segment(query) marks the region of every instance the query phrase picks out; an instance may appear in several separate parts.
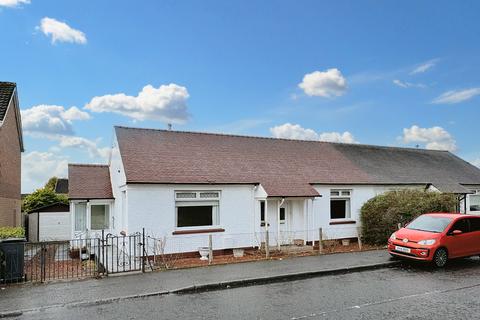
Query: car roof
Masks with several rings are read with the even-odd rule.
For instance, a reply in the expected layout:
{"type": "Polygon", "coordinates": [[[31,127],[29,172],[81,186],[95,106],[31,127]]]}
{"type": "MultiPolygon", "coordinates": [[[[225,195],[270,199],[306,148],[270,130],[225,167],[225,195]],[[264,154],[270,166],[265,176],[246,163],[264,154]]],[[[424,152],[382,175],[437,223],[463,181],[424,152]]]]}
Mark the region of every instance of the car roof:
{"type": "Polygon", "coordinates": [[[428,213],[424,215],[435,216],[437,216],[450,218],[454,219],[467,216],[471,217],[475,217],[475,216],[458,213],[428,213]]]}

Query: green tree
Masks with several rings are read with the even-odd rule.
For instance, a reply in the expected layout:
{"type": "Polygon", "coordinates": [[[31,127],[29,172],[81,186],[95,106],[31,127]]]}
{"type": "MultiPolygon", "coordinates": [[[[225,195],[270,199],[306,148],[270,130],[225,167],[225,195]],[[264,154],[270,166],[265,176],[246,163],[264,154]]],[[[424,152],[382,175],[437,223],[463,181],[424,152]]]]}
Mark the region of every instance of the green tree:
{"type": "Polygon", "coordinates": [[[55,190],[55,186],[58,179],[58,178],[54,176],[55,177],[51,177],[45,185],[44,188],[46,189],[55,190]]]}
{"type": "Polygon", "coordinates": [[[22,211],[27,212],[31,212],[31,211],[51,204],[58,203],[63,203],[68,204],[68,198],[64,195],[55,194],[54,190],[47,187],[38,189],[31,194],[25,197],[22,204],[22,211]]]}

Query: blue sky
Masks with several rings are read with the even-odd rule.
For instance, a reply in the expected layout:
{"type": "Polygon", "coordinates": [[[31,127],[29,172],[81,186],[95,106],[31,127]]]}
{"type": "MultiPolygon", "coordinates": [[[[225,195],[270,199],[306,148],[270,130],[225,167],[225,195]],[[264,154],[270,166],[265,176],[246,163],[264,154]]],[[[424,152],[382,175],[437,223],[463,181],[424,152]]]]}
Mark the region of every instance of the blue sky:
{"type": "Polygon", "coordinates": [[[1,80],[17,82],[24,128],[26,150],[23,156],[23,192],[29,192],[42,185],[50,175],[66,175],[67,162],[105,162],[112,139],[113,125],[165,128],[170,121],[174,129],[245,134],[372,144],[447,149],[475,164],[480,164],[480,150],[475,139],[480,99],[480,26],[479,1],[217,1],[93,1],[0,0],[1,80]]]}

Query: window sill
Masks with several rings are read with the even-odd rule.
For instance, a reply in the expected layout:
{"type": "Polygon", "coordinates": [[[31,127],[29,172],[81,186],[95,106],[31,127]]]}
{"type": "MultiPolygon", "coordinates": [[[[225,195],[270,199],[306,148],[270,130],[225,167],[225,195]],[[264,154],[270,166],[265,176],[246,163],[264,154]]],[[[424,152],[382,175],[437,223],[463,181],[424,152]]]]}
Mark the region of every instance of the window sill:
{"type": "Polygon", "coordinates": [[[352,220],[341,220],[337,221],[333,220],[334,221],[330,221],[329,225],[333,225],[350,224],[356,224],[356,221],[352,220]]]}
{"type": "Polygon", "coordinates": [[[201,229],[183,230],[177,230],[172,232],[172,235],[176,235],[195,234],[208,233],[223,232],[226,230],[222,228],[213,228],[211,229],[201,229]]]}

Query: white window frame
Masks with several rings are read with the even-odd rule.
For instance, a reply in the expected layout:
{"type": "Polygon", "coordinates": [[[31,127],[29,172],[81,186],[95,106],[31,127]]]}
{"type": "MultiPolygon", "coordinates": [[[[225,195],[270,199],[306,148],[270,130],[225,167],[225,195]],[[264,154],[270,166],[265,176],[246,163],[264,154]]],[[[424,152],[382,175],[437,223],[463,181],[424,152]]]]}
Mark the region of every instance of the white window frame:
{"type": "Polygon", "coordinates": [[[351,205],[352,201],[352,195],[353,191],[350,189],[331,189],[330,192],[330,198],[329,203],[330,209],[330,213],[329,219],[332,221],[348,221],[352,220],[352,210],[351,205]],[[331,200],[346,200],[346,208],[345,217],[343,218],[332,218],[331,209],[331,200]],[[334,195],[334,193],[337,193],[338,191],[338,195],[334,195]]]}
{"type": "Polygon", "coordinates": [[[207,229],[215,229],[220,227],[220,207],[221,191],[217,190],[175,190],[175,230],[186,230],[207,229]],[[179,227],[178,224],[178,207],[187,207],[190,202],[194,206],[212,206],[212,225],[197,226],[179,227]],[[189,193],[193,196],[189,197],[179,197],[179,194],[189,194],[189,193]],[[209,194],[212,196],[205,196],[209,194]],[[214,194],[218,194],[215,197],[214,194]]]}
{"type": "Polygon", "coordinates": [[[84,200],[77,200],[72,202],[73,206],[72,215],[73,213],[72,222],[73,220],[72,227],[74,233],[78,233],[94,231],[95,232],[102,231],[102,229],[92,229],[91,224],[91,205],[105,205],[108,215],[108,226],[105,230],[113,230],[114,226],[114,216],[112,215],[113,211],[112,209],[113,205],[113,201],[97,200],[89,200],[91,201],[84,200]],[[86,203],[86,218],[85,226],[86,226],[85,230],[75,230],[76,206],[80,203],[86,203]]]}
{"type": "MultiPolygon", "coordinates": [[[[465,212],[467,212],[476,214],[480,215],[480,210],[476,210],[474,211],[470,210],[471,204],[471,197],[480,197],[480,190],[470,190],[475,193],[471,194],[468,195],[468,211],[465,212]]],[[[466,209],[467,211],[467,208],[465,208],[466,209]]]]}

